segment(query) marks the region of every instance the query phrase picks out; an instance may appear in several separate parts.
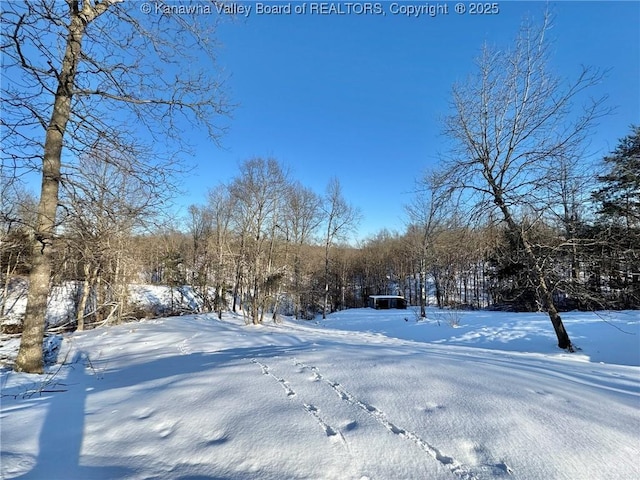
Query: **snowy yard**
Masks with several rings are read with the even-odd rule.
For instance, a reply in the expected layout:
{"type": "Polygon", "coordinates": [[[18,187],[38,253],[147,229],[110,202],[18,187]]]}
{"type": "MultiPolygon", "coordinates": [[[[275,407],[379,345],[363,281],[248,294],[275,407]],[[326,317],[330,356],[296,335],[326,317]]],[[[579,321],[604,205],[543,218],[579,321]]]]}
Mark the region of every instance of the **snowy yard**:
{"type": "Polygon", "coordinates": [[[316,323],[287,320],[281,325],[245,326],[242,318],[228,315],[220,322],[212,314],[144,321],[65,336],[55,364],[44,377],[1,371],[1,478],[42,479],[356,479],[633,479],[640,477],[640,312],[618,312],[602,316],[577,312],[564,315],[565,324],[580,352],[570,355],[557,349],[549,319],[543,315],[488,312],[447,313],[429,309],[429,320],[417,322],[414,310],[384,311],[362,309],[340,312],[316,323]]]}

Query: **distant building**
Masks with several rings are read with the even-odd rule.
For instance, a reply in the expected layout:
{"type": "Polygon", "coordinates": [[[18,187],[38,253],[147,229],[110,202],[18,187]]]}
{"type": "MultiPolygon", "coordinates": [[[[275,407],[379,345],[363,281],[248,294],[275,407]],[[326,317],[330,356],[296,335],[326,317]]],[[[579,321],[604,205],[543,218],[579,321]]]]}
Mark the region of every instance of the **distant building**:
{"type": "Polygon", "coordinates": [[[403,296],[389,295],[370,295],[368,301],[368,307],[376,309],[406,309],[407,307],[406,301],[403,296]]]}

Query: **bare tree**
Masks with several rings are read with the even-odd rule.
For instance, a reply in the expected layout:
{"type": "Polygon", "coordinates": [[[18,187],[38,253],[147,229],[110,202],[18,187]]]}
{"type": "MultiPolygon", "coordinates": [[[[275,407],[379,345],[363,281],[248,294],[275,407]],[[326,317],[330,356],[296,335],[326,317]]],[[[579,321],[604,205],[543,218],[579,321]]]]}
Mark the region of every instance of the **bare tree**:
{"type": "Polygon", "coordinates": [[[196,205],[190,205],[188,209],[189,217],[189,231],[192,241],[190,255],[190,273],[187,280],[194,288],[194,292],[199,296],[202,302],[202,310],[209,312],[212,310],[213,306],[210,298],[208,289],[213,260],[210,250],[210,246],[211,240],[214,235],[213,217],[214,213],[206,207],[200,207],[196,205]]]}
{"type": "Polygon", "coordinates": [[[329,292],[330,251],[336,240],[345,239],[357,226],[360,220],[360,215],[359,211],[345,200],[342,194],[342,190],[338,179],[334,177],[330,181],[327,187],[323,208],[325,229],[324,240],[324,248],[325,254],[323,314],[323,319],[326,318],[328,308],[329,292]]]}
{"type": "Polygon", "coordinates": [[[254,324],[261,324],[265,311],[266,303],[283,275],[274,267],[275,235],[279,227],[280,216],[288,187],[287,173],[275,159],[252,158],[241,165],[240,175],[230,184],[230,193],[234,210],[234,219],[237,232],[240,237],[240,247],[234,297],[236,297],[242,281],[242,276],[246,274],[247,287],[245,293],[251,319],[254,324]],[[242,273],[245,266],[247,271],[242,273]]]}
{"type": "Polygon", "coordinates": [[[182,132],[176,128],[182,120],[196,121],[205,127],[209,136],[215,140],[222,132],[217,126],[219,115],[226,113],[227,108],[220,94],[220,81],[213,75],[215,15],[202,15],[202,4],[193,3],[193,9],[156,8],[154,2],[148,15],[144,15],[138,3],[115,0],[68,0],[61,2],[42,0],[28,0],[24,2],[5,2],[2,6],[2,48],[5,79],[2,83],[2,100],[10,107],[2,117],[2,154],[8,162],[41,171],[42,183],[32,254],[32,266],[22,341],[16,363],[16,370],[37,373],[43,372],[42,343],[45,324],[44,318],[51,275],[52,256],[63,159],[71,162],[97,142],[110,142],[115,150],[131,152],[130,158],[138,158],[141,132],[132,130],[133,125],[146,129],[145,137],[169,147],[171,152],[179,151],[184,144],[182,132]]]}
{"type": "Polygon", "coordinates": [[[163,172],[148,172],[142,175],[142,168],[137,168],[135,175],[131,173],[131,166],[137,163],[135,159],[128,159],[120,152],[108,151],[97,146],[81,158],[81,167],[64,176],[73,176],[73,181],[63,181],[60,198],[63,208],[60,228],[66,242],[70,245],[76,259],[81,262],[84,277],[76,317],[78,330],[84,330],[88,301],[91,295],[104,301],[95,303],[90,313],[96,321],[102,320],[102,309],[109,310],[108,317],[122,320],[128,298],[127,280],[133,277],[133,272],[128,270],[133,266],[130,240],[135,230],[139,231],[146,226],[147,219],[153,218],[164,202],[161,192],[165,187],[163,172]]]}
{"type": "Polygon", "coordinates": [[[419,189],[414,196],[413,202],[405,207],[407,213],[414,232],[409,238],[411,242],[411,250],[415,253],[418,263],[418,293],[420,305],[420,314],[421,318],[426,318],[426,301],[427,297],[426,286],[427,261],[433,250],[434,238],[438,230],[442,226],[443,220],[449,211],[446,207],[446,198],[437,182],[436,176],[431,173],[424,176],[419,189]]]}
{"type": "Polygon", "coordinates": [[[221,319],[223,310],[226,306],[225,286],[229,281],[231,274],[232,259],[233,255],[231,251],[231,217],[233,213],[233,208],[231,204],[231,199],[227,189],[220,187],[209,192],[207,207],[211,213],[213,233],[212,246],[214,251],[213,260],[214,286],[215,290],[214,303],[214,309],[218,314],[218,318],[221,319]]]}
{"type": "Polygon", "coordinates": [[[487,215],[497,208],[510,234],[517,240],[525,253],[543,308],[548,313],[557,336],[559,347],[572,351],[573,347],[554,302],[542,259],[537,255],[530,236],[530,229],[545,216],[548,206],[546,202],[548,187],[558,182],[557,167],[561,160],[574,158],[580,154],[584,141],[596,119],[605,113],[602,99],[593,101],[578,109],[575,105],[585,90],[601,81],[604,73],[584,67],[576,80],[567,84],[549,71],[550,52],[546,36],[550,27],[549,15],[545,14],[542,24],[538,26],[528,19],[524,21],[513,49],[501,51],[485,46],[477,62],[477,75],[453,87],[452,114],[445,119],[445,131],[455,144],[441,171],[441,182],[454,190],[462,191],[462,200],[468,203],[477,215],[487,215]]]}
{"type": "Polygon", "coordinates": [[[12,305],[7,305],[13,277],[17,275],[25,275],[29,267],[29,249],[35,221],[36,201],[32,195],[26,191],[19,179],[10,172],[5,175],[4,169],[0,168],[0,322],[12,305]]]}
{"type": "Polygon", "coordinates": [[[304,286],[303,275],[305,263],[308,263],[302,254],[304,246],[310,243],[321,222],[321,209],[322,201],[321,197],[311,190],[295,182],[290,186],[284,207],[283,226],[286,232],[287,239],[293,246],[293,278],[294,312],[297,319],[303,315],[303,310],[308,307],[303,300],[304,292],[307,288],[304,286]]]}

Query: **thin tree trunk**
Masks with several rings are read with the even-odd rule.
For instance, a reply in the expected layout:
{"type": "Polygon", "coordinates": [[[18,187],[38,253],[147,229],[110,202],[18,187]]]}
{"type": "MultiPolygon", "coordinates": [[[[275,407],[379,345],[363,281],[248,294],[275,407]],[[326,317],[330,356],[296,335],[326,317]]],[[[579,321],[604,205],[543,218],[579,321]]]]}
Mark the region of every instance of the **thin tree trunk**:
{"type": "Polygon", "coordinates": [[[94,317],[94,323],[101,323],[104,317],[103,313],[103,309],[105,305],[105,299],[103,283],[102,276],[102,272],[99,271],[97,276],[95,280],[96,301],[96,305],[94,317]]]}
{"type": "Polygon", "coordinates": [[[233,291],[233,295],[232,312],[236,313],[237,310],[238,296],[241,295],[241,285],[240,285],[242,278],[242,264],[245,252],[245,233],[243,232],[241,237],[241,241],[239,253],[238,258],[238,262],[236,266],[236,270],[235,281],[233,291]]]}
{"type": "Polygon", "coordinates": [[[82,295],[77,309],[76,318],[78,331],[83,331],[85,326],[85,313],[86,307],[90,294],[95,282],[95,278],[97,277],[98,267],[94,268],[93,273],[90,269],[90,267],[87,263],[84,268],[85,278],[82,289],[82,295]]]}
{"type": "Polygon", "coordinates": [[[0,317],[3,317],[5,315],[6,305],[8,297],[9,286],[10,282],[11,276],[17,265],[19,259],[19,255],[18,253],[13,270],[11,267],[11,255],[9,258],[7,265],[5,280],[3,287],[2,301],[0,305],[0,317]]]}
{"type": "Polygon", "coordinates": [[[426,285],[425,264],[424,259],[421,259],[420,265],[419,280],[419,291],[420,313],[420,318],[426,318],[426,285]]]}
{"type": "Polygon", "coordinates": [[[223,309],[224,301],[223,297],[224,293],[224,289],[222,284],[218,283],[216,290],[214,302],[215,307],[216,305],[219,320],[222,320],[223,309]]]}
{"type": "Polygon", "coordinates": [[[494,193],[494,202],[502,212],[509,229],[513,234],[517,235],[522,244],[528,260],[534,270],[536,282],[540,292],[540,296],[544,309],[548,314],[555,331],[558,341],[558,347],[573,352],[574,348],[567,333],[560,316],[554,303],[552,294],[547,284],[544,272],[538,263],[533,249],[524,232],[517,224],[513,218],[509,209],[503,199],[501,192],[490,174],[486,175],[494,193]]]}
{"type": "Polygon", "coordinates": [[[327,306],[328,308],[329,285],[329,241],[327,240],[325,247],[325,279],[324,294],[323,307],[322,318],[326,320],[327,306]]]}

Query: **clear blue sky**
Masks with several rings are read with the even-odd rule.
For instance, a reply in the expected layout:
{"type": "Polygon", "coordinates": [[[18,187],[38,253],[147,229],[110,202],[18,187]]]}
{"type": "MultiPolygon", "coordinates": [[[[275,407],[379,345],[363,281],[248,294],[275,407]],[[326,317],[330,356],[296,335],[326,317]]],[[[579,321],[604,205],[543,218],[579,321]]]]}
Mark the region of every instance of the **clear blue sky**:
{"type": "MultiPolygon", "coordinates": [[[[440,119],[449,111],[451,85],[474,72],[474,60],[484,42],[509,48],[526,13],[540,19],[547,2],[500,1],[498,15],[455,14],[455,2],[428,2],[433,5],[448,5],[448,15],[410,17],[392,12],[392,2],[381,2],[384,15],[295,15],[257,15],[255,1],[239,2],[253,9],[249,17],[224,18],[216,40],[221,44],[218,62],[223,69],[230,101],[238,105],[228,123],[230,132],[222,139],[223,148],[218,148],[200,131],[185,127],[186,140],[195,145],[195,157],[187,162],[198,167],[183,183],[185,194],[176,200],[180,213],[186,216],[187,205],[205,203],[208,190],[237,176],[239,163],[254,156],[274,157],[290,168],[292,177],[321,194],[332,176],[338,176],[346,199],[361,210],[363,217],[358,236],[362,239],[385,228],[402,232],[405,220],[403,205],[410,201],[415,182],[427,168],[435,167],[445,146],[440,119]]],[[[628,134],[630,124],[640,124],[640,1],[558,1],[547,3],[555,16],[551,37],[554,42],[553,68],[559,75],[573,80],[582,64],[610,70],[604,83],[590,92],[596,97],[609,94],[609,106],[617,106],[616,114],[601,120],[590,145],[591,158],[601,158],[615,147],[618,139],[628,134]]],[[[427,2],[403,1],[401,5],[423,5],[427,2]]],[[[37,192],[40,181],[36,179],[31,186],[37,192]]],[[[271,4],[287,5],[286,0],[271,4]]]]}
{"type": "MultiPolygon", "coordinates": [[[[391,2],[382,3],[387,15],[251,15],[223,23],[218,33],[222,48],[219,61],[229,78],[227,85],[232,101],[237,104],[228,135],[223,139],[224,151],[202,142],[197,149],[198,174],[187,180],[188,195],[180,200],[181,204],[201,203],[208,189],[237,175],[239,162],[254,156],[273,157],[292,168],[292,176],[321,194],[331,176],[338,176],[348,201],[360,208],[363,215],[359,238],[386,229],[402,231],[404,227],[403,205],[410,200],[414,182],[426,168],[434,165],[443,146],[440,118],[448,111],[451,85],[474,71],[473,60],[484,41],[508,48],[516,34],[523,16],[528,12],[540,19],[546,2],[501,1],[498,15],[458,15],[452,11],[456,2],[448,2],[449,15],[409,17],[389,13],[391,2]]],[[[600,157],[616,146],[617,139],[628,134],[630,125],[640,123],[640,2],[587,2],[563,1],[549,4],[556,17],[551,34],[554,40],[554,67],[561,76],[573,79],[581,64],[611,70],[604,84],[592,95],[609,94],[609,105],[617,106],[616,114],[601,121],[591,145],[591,152],[600,157]]]]}

